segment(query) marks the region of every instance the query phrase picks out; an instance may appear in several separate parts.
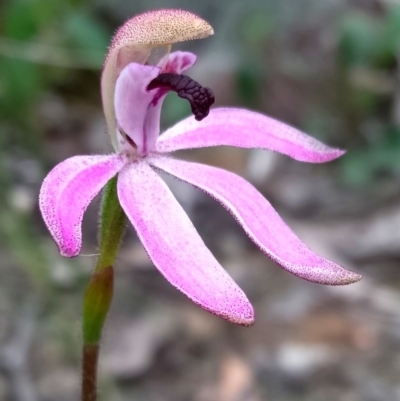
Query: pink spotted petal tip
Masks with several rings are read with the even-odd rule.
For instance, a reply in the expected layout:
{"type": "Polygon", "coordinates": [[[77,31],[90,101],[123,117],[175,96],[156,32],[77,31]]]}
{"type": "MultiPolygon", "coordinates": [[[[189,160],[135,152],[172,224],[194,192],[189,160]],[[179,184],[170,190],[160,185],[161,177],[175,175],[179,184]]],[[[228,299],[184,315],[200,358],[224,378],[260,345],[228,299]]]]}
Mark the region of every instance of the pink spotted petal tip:
{"type": "Polygon", "coordinates": [[[166,172],[201,189],[217,200],[228,209],[252,240],[273,260],[289,272],[306,280],[317,283],[331,285],[343,285],[356,282],[362,279],[360,275],[347,270],[336,264],[318,255],[309,249],[291,230],[284,222],[268,201],[250,184],[242,178],[230,172],[217,168],[200,164],[181,161],[159,156],[150,160],[153,165],[166,172]]]}
{"type": "Polygon", "coordinates": [[[58,246],[62,255],[68,257],[73,257],[79,254],[82,240],[81,225],[84,213],[92,200],[112,177],[127,163],[123,157],[116,155],[108,155],[106,156],[76,156],[68,159],[59,164],[47,175],[42,184],[39,196],[39,205],[44,221],[58,246]]]}
{"type": "Polygon", "coordinates": [[[209,116],[200,122],[195,120],[193,116],[186,118],[165,132],[159,139],[156,146],[156,150],[161,153],[167,153],[183,149],[198,148],[224,145],[245,148],[254,148],[267,149],[278,152],[291,157],[296,160],[304,162],[321,163],[333,160],[344,154],[343,150],[332,148],[288,125],[261,114],[243,109],[227,108],[217,108],[211,110],[209,116]]]}

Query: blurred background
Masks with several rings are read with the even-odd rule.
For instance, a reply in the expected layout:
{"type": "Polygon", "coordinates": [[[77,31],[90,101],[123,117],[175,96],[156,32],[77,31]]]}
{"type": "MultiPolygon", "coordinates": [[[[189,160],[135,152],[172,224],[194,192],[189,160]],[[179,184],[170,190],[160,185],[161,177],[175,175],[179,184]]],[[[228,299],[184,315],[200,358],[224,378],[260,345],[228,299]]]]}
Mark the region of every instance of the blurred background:
{"type": "MultiPolygon", "coordinates": [[[[174,47],[198,53],[199,61],[189,74],[204,85],[212,87],[219,105],[234,105],[258,110],[298,127],[325,142],[349,150],[342,159],[323,165],[307,165],[273,153],[223,148],[186,152],[182,157],[228,168],[249,179],[275,206],[295,232],[315,251],[365,275],[362,282],[345,288],[322,287],[296,279],[269,261],[248,239],[228,213],[214,201],[189,186],[172,181],[171,186],[211,250],[250,297],[256,312],[256,324],[250,328],[236,327],[206,313],[175,291],[152,266],[131,228],[127,233],[117,265],[115,297],[105,332],[101,355],[100,399],[118,401],[264,401],[384,401],[400,399],[400,4],[399,0],[170,0],[1,0],[0,9],[0,401],[67,401],[78,400],[81,350],[80,321],[82,297],[95,257],[83,255],[71,261],[60,257],[39,215],[37,197],[42,179],[55,164],[72,155],[110,152],[100,100],[100,68],[112,33],[130,16],[155,7],[181,7],[199,14],[213,25],[216,36],[174,47]]],[[[90,207],[84,218],[84,255],[95,254],[98,200],[90,207]]],[[[190,113],[188,105],[171,93],[163,110],[163,129],[190,113]]]]}

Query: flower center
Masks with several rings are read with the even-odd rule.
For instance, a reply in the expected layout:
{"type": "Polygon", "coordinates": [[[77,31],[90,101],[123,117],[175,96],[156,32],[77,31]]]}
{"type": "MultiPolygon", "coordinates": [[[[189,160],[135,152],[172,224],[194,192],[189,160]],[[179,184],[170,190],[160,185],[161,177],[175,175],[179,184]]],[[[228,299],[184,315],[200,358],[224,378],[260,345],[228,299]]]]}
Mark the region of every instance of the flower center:
{"type": "Polygon", "coordinates": [[[162,73],[152,80],[147,87],[148,90],[159,88],[166,89],[176,92],[178,96],[189,101],[191,108],[196,120],[200,121],[206,117],[209,113],[211,105],[215,102],[215,97],[211,89],[202,86],[196,81],[186,75],[170,73],[162,73]]]}

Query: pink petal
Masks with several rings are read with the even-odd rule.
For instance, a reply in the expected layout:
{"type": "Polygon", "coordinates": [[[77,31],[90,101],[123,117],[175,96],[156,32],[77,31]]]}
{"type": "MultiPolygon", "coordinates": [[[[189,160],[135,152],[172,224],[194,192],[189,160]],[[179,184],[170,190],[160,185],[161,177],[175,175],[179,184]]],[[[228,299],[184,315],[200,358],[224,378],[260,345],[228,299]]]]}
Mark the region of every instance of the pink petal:
{"type": "Polygon", "coordinates": [[[189,52],[185,52],[177,51],[170,54],[166,63],[162,69],[162,73],[173,73],[180,74],[186,70],[192,67],[196,62],[197,56],[189,52]]]}
{"type": "Polygon", "coordinates": [[[208,117],[198,123],[192,116],[178,123],[159,137],[156,146],[157,152],[166,153],[182,149],[198,148],[223,145],[247,148],[258,148],[272,150],[289,156],[299,161],[318,163],[330,161],[337,158],[343,154],[343,150],[332,148],[327,146],[313,138],[290,126],[261,114],[241,109],[227,108],[212,109],[208,117]]]}
{"type": "Polygon", "coordinates": [[[188,217],[165,184],[145,161],[140,161],[127,167],[119,173],[118,184],[118,194],[121,205],[135,229],[140,239],[154,264],[170,283],[196,303],[208,311],[235,323],[246,325],[252,324],[254,320],[253,308],[242,291],[217,261],[205,245],[188,217]]]}
{"type": "Polygon", "coordinates": [[[82,240],[81,225],[84,213],[90,203],[105,185],[127,163],[125,158],[115,155],[108,155],[104,156],[76,156],[68,159],[59,164],[47,175],[42,184],[39,197],[39,205],[44,220],[63,256],[72,257],[79,254],[82,240]]]}
{"type": "Polygon", "coordinates": [[[242,178],[230,172],[217,168],[199,164],[175,160],[164,157],[151,158],[150,163],[166,172],[199,188],[217,200],[228,209],[253,241],[274,261],[293,274],[306,280],[322,284],[335,285],[343,285],[352,283],[360,280],[362,276],[349,271],[334,263],[321,257],[309,249],[290,229],[283,221],[267,200],[250,184],[242,178]]]}

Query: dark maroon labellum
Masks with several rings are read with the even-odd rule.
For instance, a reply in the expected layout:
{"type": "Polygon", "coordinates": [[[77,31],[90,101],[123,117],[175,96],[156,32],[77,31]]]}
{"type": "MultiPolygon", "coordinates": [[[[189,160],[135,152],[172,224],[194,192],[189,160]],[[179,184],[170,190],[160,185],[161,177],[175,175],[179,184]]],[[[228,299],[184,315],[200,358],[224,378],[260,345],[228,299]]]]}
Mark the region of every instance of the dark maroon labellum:
{"type": "Polygon", "coordinates": [[[177,93],[179,97],[188,100],[191,106],[192,113],[194,114],[196,120],[200,121],[206,117],[209,113],[211,105],[215,103],[215,97],[211,89],[202,86],[196,81],[185,75],[170,73],[163,73],[151,81],[147,88],[149,90],[160,88],[168,89],[177,93]]]}

